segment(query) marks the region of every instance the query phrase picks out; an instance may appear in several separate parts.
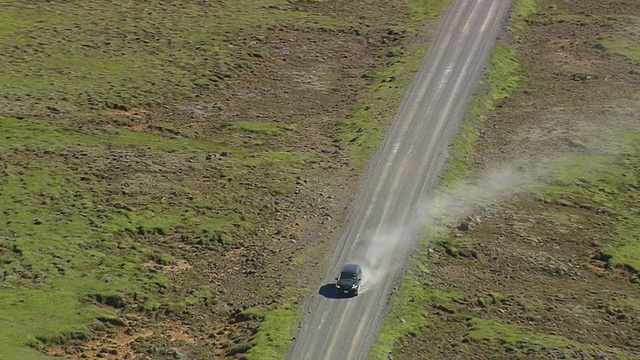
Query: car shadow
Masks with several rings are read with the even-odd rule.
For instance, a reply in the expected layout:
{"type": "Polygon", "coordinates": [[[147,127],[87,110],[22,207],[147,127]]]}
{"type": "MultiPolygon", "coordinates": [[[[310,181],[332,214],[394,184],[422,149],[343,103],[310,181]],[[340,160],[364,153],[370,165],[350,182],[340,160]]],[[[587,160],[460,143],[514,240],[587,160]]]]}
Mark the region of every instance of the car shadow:
{"type": "Polygon", "coordinates": [[[335,284],[333,283],[329,283],[331,284],[326,284],[321,287],[320,288],[318,293],[324,297],[330,299],[340,299],[352,297],[348,295],[344,295],[336,294],[335,289],[335,284]]]}

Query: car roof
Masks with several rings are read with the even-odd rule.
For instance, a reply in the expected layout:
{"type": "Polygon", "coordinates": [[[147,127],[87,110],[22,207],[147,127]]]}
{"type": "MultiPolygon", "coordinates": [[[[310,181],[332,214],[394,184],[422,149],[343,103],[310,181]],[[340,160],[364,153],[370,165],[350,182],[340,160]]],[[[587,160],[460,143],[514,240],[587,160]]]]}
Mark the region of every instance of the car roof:
{"type": "Polygon", "coordinates": [[[359,266],[358,264],[350,263],[349,264],[345,264],[342,268],[341,272],[353,273],[357,273],[358,272],[360,267],[359,266]]]}

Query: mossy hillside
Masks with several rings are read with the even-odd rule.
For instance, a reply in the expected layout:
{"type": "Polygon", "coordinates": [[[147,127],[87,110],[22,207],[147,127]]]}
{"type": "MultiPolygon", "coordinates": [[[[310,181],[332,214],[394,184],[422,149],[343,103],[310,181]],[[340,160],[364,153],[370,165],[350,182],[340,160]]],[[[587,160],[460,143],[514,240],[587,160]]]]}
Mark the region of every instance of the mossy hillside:
{"type": "Polygon", "coordinates": [[[609,238],[599,239],[597,243],[603,258],[608,259],[611,265],[631,268],[636,272],[640,271],[640,219],[637,205],[640,201],[640,196],[637,190],[640,186],[640,147],[636,144],[640,143],[640,132],[628,132],[609,140],[611,144],[616,144],[620,151],[612,154],[590,156],[570,157],[545,162],[542,166],[549,175],[549,180],[542,186],[536,188],[536,194],[542,201],[571,206],[576,206],[608,216],[613,224],[613,232],[609,238]]]}
{"type": "MultiPolygon", "coordinates": [[[[637,205],[640,200],[637,190],[640,186],[640,146],[640,131],[622,131],[614,129],[608,129],[601,132],[598,138],[592,138],[580,145],[590,149],[604,149],[591,155],[573,156],[566,156],[556,159],[543,161],[540,166],[541,172],[548,175],[548,179],[542,184],[534,188],[535,194],[541,201],[559,204],[566,206],[574,206],[606,216],[612,225],[612,231],[608,237],[599,239],[595,242],[600,253],[600,258],[608,260],[609,264],[615,267],[627,268],[637,273],[640,269],[640,225],[637,205]]],[[[609,109],[602,110],[609,113],[609,109]]]]}
{"type": "Polygon", "coordinates": [[[498,349],[496,353],[516,359],[543,359],[561,354],[570,357],[575,356],[574,350],[585,349],[595,350],[620,359],[627,358],[624,354],[614,349],[603,346],[594,346],[578,343],[561,336],[540,333],[526,327],[510,324],[488,319],[470,318],[467,324],[469,332],[464,340],[468,342],[483,342],[498,349]]]}
{"type": "Polygon", "coordinates": [[[435,308],[450,309],[456,308],[453,302],[463,300],[464,296],[458,293],[445,293],[437,290],[429,289],[421,284],[415,277],[410,274],[403,279],[401,288],[394,298],[387,320],[370,354],[369,359],[383,359],[398,343],[402,343],[410,337],[421,336],[426,332],[433,331],[442,331],[442,329],[435,329],[436,323],[431,313],[435,308]]]}
{"type": "Polygon", "coordinates": [[[623,56],[634,62],[640,62],[640,46],[638,43],[637,39],[640,34],[640,19],[633,17],[626,18],[628,24],[623,32],[617,37],[604,40],[601,44],[607,49],[607,52],[623,56]]]}
{"type": "Polygon", "coordinates": [[[107,319],[114,315],[111,311],[80,303],[72,289],[64,291],[54,291],[50,289],[38,289],[18,288],[3,285],[0,289],[2,296],[0,300],[0,306],[4,309],[11,309],[12,320],[8,319],[6,314],[2,315],[3,328],[0,334],[0,353],[3,359],[48,359],[37,351],[44,344],[63,343],[73,339],[84,340],[90,336],[91,329],[100,325],[96,318],[107,319]]]}
{"type": "Polygon", "coordinates": [[[234,156],[208,161],[205,154],[218,151],[221,145],[122,130],[84,134],[61,122],[57,127],[43,122],[3,117],[0,121],[0,185],[0,199],[4,222],[0,234],[0,263],[2,267],[2,299],[9,311],[2,312],[0,358],[7,359],[38,358],[29,348],[80,337],[87,338],[92,327],[99,323],[96,318],[110,316],[112,307],[124,311],[155,311],[190,306],[194,301],[159,273],[148,271],[147,262],[165,266],[176,262],[175,257],[162,253],[151,239],[161,236],[177,239],[183,244],[210,247],[222,247],[256,232],[255,225],[259,219],[255,210],[266,198],[265,194],[285,195],[293,193],[295,177],[309,159],[303,154],[280,152],[250,152],[245,149],[223,147],[234,156]],[[189,174],[208,172],[201,182],[192,179],[189,174]],[[243,182],[247,178],[266,179],[256,186],[243,182]]]}
{"type": "MultiPolygon", "coordinates": [[[[65,300],[60,305],[76,311],[118,306],[118,312],[141,311],[153,314],[163,310],[176,312],[198,301],[157,272],[147,271],[151,264],[166,266],[180,260],[178,253],[164,254],[167,241],[173,249],[188,245],[213,249],[233,245],[266,229],[258,229],[256,223],[266,220],[254,210],[273,205],[272,199],[290,196],[301,168],[316,160],[294,151],[268,149],[262,142],[265,137],[280,137],[289,142],[290,128],[264,123],[241,122],[225,128],[229,137],[210,141],[162,118],[143,133],[136,131],[136,108],[163,109],[228,85],[261,61],[271,61],[269,55],[255,50],[249,44],[274,31],[353,31],[366,33],[377,12],[358,11],[359,21],[338,20],[335,16],[314,14],[314,2],[276,0],[257,3],[243,0],[212,3],[182,3],[113,1],[105,4],[82,0],[71,3],[7,3],[0,15],[0,48],[5,71],[0,76],[2,143],[3,195],[12,226],[3,230],[2,262],[7,269],[7,292],[43,287],[65,300]],[[104,107],[118,110],[115,116],[105,116],[104,107]]],[[[64,319],[51,320],[47,335],[38,339],[61,339],[95,324],[95,317],[73,318],[60,313],[64,319]],[[76,325],[58,328],[56,322],[76,325]]],[[[5,348],[17,352],[0,353],[0,357],[24,359],[17,351],[49,342],[33,340],[34,325],[6,315],[2,322],[17,325],[25,336],[10,341],[5,348]]],[[[23,312],[39,313],[28,305],[23,312]]],[[[398,50],[389,53],[396,59],[402,52],[398,50]]],[[[199,296],[212,296],[204,289],[199,296]]],[[[292,309],[278,309],[295,315],[292,309]]]]}
{"type": "Polygon", "coordinates": [[[259,54],[244,45],[247,37],[258,38],[270,31],[281,28],[298,29],[334,29],[351,27],[348,23],[334,18],[299,10],[295,3],[279,0],[257,2],[242,0],[220,2],[215,4],[115,1],[103,4],[89,1],[37,3],[11,2],[4,5],[0,20],[0,50],[2,54],[4,71],[0,75],[0,91],[8,102],[18,101],[41,107],[69,103],[83,108],[154,106],[192,97],[202,89],[226,87],[225,82],[251,66],[251,59],[266,54],[259,54]]]}
{"type": "MultiPolygon", "coordinates": [[[[637,132],[615,133],[603,131],[600,141],[616,151],[599,155],[564,157],[559,160],[550,160],[542,165],[542,173],[549,176],[545,184],[536,189],[541,200],[610,214],[610,222],[615,224],[615,231],[610,239],[602,242],[600,249],[613,265],[630,268],[637,259],[638,230],[637,195],[637,147],[638,141],[637,132]]],[[[468,343],[480,342],[492,354],[501,358],[528,358],[556,356],[574,356],[584,350],[608,355],[618,358],[626,358],[619,350],[603,346],[579,343],[557,335],[552,335],[535,328],[508,323],[501,320],[462,315],[468,308],[462,301],[453,315],[446,315],[441,319],[423,319],[415,314],[405,318],[404,313],[413,313],[403,310],[430,290],[413,284],[418,283],[420,273],[428,274],[430,268],[422,263],[431,263],[434,259],[418,252],[414,255],[415,273],[410,280],[405,280],[391,308],[389,319],[382,332],[372,358],[378,358],[393,349],[393,344],[401,346],[414,337],[418,339],[428,339],[431,334],[429,328],[435,322],[438,339],[447,339],[448,334],[454,336],[464,333],[466,338],[448,344],[463,352],[468,343]],[[460,328],[454,332],[449,329],[459,325],[460,320],[465,318],[466,328],[460,328]],[[403,291],[414,292],[409,297],[403,291]],[[410,330],[400,331],[406,325],[410,330]]],[[[445,191],[447,185],[473,175],[473,152],[476,135],[473,125],[469,124],[454,141],[454,159],[442,182],[445,191]]],[[[637,312],[637,299],[630,297],[613,303],[603,300],[604,306],[611,315],[627,319],[637,312]]],[[[465,245],[453,235],[435,233],[428,237],[430,243],[437,242],[455,257],[458,246],[465,245]]],[[[519,1],[514,8],[514,14],[535,13],[535,1],[519,1]]],[[[480,114],[493,107],[485,106],[484,99],[475,99],[470,114],[480,114]]],[[[576,219],[552,211],[543,215],[573,225],[576,219]]],[[[511,26],[511,30],[521,34],[526,24],[526,14],[516,21],[523,21],[522,26],[511,26]]],[[[431,346],[428,340],[421,340],[422,345],[431,346]]],[[[593,143],[584,148],[598,149],[593,143]]],[[[504,74],[496,79],[509,77],[504,74]]],[[[517,63],[510,68],[518,69],[517,63]]],[[[462,294],[463,299],[469,294],[462,294]]],[[[512,23],[516,22],[512,16],[512,23]]]]}

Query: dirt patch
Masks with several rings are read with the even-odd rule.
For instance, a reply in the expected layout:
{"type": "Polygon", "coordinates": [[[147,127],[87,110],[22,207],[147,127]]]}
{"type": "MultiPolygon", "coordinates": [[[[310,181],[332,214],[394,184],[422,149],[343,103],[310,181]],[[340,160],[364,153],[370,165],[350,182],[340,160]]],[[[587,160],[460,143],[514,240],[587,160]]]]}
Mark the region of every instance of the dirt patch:
{"type": "Polygon", "coordinates": [[[153,331],[149,330],[145,330],[133,331],[131,327],[117,326],[108,326],[101,334],[94,339],[81,345],[77,344],[69,344],[53,346],[47,349],[47,355],[54,356],[61,356],[67,359],[75,360],[80,359],[87,359],[126,360],[135,359],[139,357],[131,348],[131,344],[139,339],[153,336],[153,331]]]}
{"type": "Polygon", "coordinates": [[[109,116],[121,116],[134,118],[139,119],[149,114],[149,110],[142,108],[136,108],[128,110],[116,109],[107,109],[106,111],[109,116]]]}

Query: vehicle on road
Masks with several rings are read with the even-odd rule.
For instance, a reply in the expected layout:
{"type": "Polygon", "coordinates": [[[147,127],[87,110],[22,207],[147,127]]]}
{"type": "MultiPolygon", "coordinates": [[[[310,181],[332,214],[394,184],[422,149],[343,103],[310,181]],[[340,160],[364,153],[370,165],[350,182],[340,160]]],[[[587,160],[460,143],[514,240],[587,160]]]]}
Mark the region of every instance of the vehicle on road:
{"type": "Polygon", "coordinates": [[[340,273],[340,276],[335,278],[336,279],[335,290],[337,295],[346,295],[357,296],[358,294],[362,278],[362,271],[361,267],[357,264],[350,263],[344,265],[340,273]]]}

